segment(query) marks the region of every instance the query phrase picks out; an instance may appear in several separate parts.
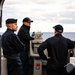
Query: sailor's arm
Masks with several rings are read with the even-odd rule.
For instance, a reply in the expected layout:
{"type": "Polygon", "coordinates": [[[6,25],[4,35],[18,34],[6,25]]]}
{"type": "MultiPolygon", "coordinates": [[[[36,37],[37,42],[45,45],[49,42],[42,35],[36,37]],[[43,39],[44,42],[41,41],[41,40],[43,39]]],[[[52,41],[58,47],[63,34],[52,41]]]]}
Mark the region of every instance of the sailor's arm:
{"type": "Polygon", "coordinates": [[[75,48],[75,41],[73,41],[69,39],[67,39],[68,46],[68,50],[69,49],[75,48]]]}
{"type": "Polygon", "coordinates": [[[44,55],[44,51],[47,47],[47,42],[46,41],[42,43],[41,44],[38,49],[38,53],[39,53],[41,59],[46,60],[47,60],[47,58],[45,54],[44,55]]]}

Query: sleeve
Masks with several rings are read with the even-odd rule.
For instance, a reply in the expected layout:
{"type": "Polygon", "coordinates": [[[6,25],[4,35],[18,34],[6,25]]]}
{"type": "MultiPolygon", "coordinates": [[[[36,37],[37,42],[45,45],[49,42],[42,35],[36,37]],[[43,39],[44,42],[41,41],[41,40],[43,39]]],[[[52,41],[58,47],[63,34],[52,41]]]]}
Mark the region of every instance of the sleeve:
{"type": "Polygon", "coordinates": [[[47,60],[47,58],[45,54],[44,55],[44,50],[47,49],[47,41],[45,41],[39,46],[38,51],[39,55],[41,59],[46,60],[47,60]]]}
{"type": "Polygon", "coordinates": [[[20,40],[16,34],[13,34],[11,37],[11,41],[16,48],[17,51],[19,52],[23,52],[25,48],[25,46],[20,40]]]}
{"type": "Polygon", "coordinates": [[[34,38],[30,36],[30,35],[25,29],[21,29],[23,30],[19,31],[18,36],[19,36],[26,40],[34,40],[34,38]]]}
{"type": "Polygon", "coordinates": [[[68,47],[68,49],[71,49],[75,47],[75,41],[73,41],[69,39],[67,39],[68,47]]]}

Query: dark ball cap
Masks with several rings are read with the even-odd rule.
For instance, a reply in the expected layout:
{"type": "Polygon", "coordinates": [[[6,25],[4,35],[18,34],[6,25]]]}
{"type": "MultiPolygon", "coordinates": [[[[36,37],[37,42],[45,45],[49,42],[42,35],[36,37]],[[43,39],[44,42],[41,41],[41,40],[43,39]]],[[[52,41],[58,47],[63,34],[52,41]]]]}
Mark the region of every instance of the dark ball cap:
{"type": "Polygon", "coordinates": [[[28,17],[27,17],[23,19],[23,22],[33,22],[33,20],[32,20],[28,17]]]}
{"type": "Polygon", "coordinates": [[[6,24],[17,23],[17,19],[10,18],[6,20],[6,24]]]}
{"type": "Polygon", "coordinates": [[[63,31],[63,29],[62,25],[58,24],[59,25],[55,25],[53,28],[58,32],[62,33],[63,31]]]}

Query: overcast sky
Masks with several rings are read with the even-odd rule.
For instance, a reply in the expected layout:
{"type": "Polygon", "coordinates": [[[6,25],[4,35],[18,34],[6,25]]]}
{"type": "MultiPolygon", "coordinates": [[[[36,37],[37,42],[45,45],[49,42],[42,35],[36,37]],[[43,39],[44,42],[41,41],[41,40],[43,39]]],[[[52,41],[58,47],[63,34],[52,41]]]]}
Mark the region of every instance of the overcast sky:
{"type": "Polygon", "coordinates": [[[0,31],[3,31],[4,32],[6,28],[5,25],[5,20],[8,18],[17,18],[18,20],[18,27],[19,25],[18,30],[22,24],[22,22],[23,18],[28,17],[29,17],[34,21],[31,25],[31,30],[30,30],[31,32],[35,31],[48,32],[52,32],[54,31],[52,27],[57,24],[61,24],[64,28],[64,32],[75,32],[75,0],[5,0],[3,8],[3,15],[2,24],[2,28],[0,28],[0,31]]]}

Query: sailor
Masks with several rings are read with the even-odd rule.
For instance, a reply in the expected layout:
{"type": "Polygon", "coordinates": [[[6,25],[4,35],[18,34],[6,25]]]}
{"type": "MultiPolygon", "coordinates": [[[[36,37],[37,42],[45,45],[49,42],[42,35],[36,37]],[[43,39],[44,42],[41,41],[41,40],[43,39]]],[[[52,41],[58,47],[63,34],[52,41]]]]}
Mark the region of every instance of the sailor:
{"type": "Polygon", "coordinates": [[[2,37],[1,41],[2,39],[2,45],[4,57],[7,58],[7,65],[8,75],[23,75],[24,71],[23,73],[22,63],[19,57],[19,54],[23,51],[25,47],[23,43],[21,43],[21,42],[14,32],[15,31],[16,31],[18,27],[17,24],[17,19],[12,18],[8,18],[6,21],[6,26],[7,28],[5,32],[3,33],[2,37]]]}
{"type": "Polygon", "coordinates": [[[75,44],[75,41],[69,40],[71,39],[66,38],[63,36],[62,35],[64,29],[63,29],[62,25],[58,24],[59,25],[56,25],[52,28],[54,28],[54,33],[55,35],[54,36],[47,39],[39,46],[38,51],[39,54],[41,59],[49,61],[47,63],[46,69],[47,71],[47,75],[67,75],[67,72],[65,67],[64,67],[67,63],[67,62],[68,49],[70,49],[74,48],[75,44]],[[47,49],[48,53],[48,57],[49,55],[48,59],[44,53],[44,50],[47,49]]]}
{"type": "Polygon", "coordinates": [[[22,61],[23,71],[24,69],[24,75],[28,75],[29,69],[29,54],[30,44],[30,40],[34,40],[34,38],[30,36],[30,33],[31,23],[34,21],[32,20],[28,17],[25,17],[23,20],[23,24],[20,28],[18,32],[18,35],[23,44],[27,45],[26,46],[26,47],[23,53],[21,53],[20,57],[22,61]]]}

